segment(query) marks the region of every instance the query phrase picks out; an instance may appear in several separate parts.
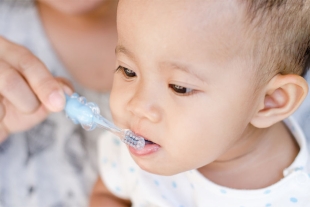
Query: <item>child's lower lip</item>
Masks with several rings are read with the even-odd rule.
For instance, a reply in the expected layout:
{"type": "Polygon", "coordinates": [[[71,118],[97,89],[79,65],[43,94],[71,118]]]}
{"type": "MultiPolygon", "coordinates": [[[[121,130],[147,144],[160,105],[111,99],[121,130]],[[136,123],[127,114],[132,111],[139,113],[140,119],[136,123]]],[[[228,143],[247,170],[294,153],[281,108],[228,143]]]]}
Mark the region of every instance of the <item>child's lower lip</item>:
{"type": "Polygon", "coordinates": [[[130,146],[129,147],[129,151],[136,156],[142,156],[151,154],[157,152],[160,147],[158,144],[152,143],[154,144],[146,144],[144,148],[140,150],[138,150],[130,146]]]}

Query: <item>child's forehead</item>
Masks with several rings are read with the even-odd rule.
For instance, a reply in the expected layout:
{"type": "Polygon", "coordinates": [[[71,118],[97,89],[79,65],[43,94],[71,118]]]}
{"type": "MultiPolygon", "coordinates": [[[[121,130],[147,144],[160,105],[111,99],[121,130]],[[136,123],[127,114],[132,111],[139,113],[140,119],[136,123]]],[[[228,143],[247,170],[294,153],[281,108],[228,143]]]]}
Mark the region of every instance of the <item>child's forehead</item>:
{"type": "Polygon", "coordinates": [[[160,46],[172,48],[179,50],[185,45],[187,50],[198,48],[197,45],[202,49],[204,45],[209,50],[215,51],[215,55],[226,53],[236,54],[236,51],[240,51],[241,42],[244,42],[243,26],[244,18],[241,6],[236,1],[212,0],[167,0],[163,1],[145,0],[137,0],[131,1],[125,0],[121,0],[119,5],[118,16],[118,27],[119,37],[121,41],[127,41],[136,44],[136,40],[146,46],[149,42],[153,42],[156,47],[160,46]]]}
{"type": "MultiPolygon", "coordinates": [[[[146,20],[150,23],[158,22],[165,19],[167,23],[182,23],[184,24],[189,23],[193,26],[201,24],[205,25],[207,23],[212,21],[216,21],[218,23],[228,22],[232,22],[236,21],[236,18],[241,18],[243,9],[242,4],[236,0],[167,0],[163,1],[159,0],[120,0],[118,8],[118,16],[124,16],[129,21],[134,19],[142,21],[146,20]]],[[[135,22],[130,22],[133,24],[135,22]]]]}

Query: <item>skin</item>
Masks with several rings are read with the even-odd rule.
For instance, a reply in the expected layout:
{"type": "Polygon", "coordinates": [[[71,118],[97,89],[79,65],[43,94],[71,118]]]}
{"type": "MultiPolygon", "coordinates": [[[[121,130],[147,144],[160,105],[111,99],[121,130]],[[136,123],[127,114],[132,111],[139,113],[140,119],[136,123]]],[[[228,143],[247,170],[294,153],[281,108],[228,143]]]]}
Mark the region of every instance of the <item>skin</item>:
{"type": "MultiPolygon", "coordinates": [[[[49,0],[41,0],[36,2],[42,24],[51,43],[58,56],[62,61],[71,75],[83,86],[99,92],[109,92],[112,86],[113,72],[115,61],[115,56],[114,51],[117,40],[116,28],[115,23],[117,1],[101,0],[80,1],[66,0],[59,1],[49,0]]],[[[0,143],[4,140],[12,133],[21,132],[29,129],[41,122],[52,112],[58,112],[64,109],[65,102],[64,91],[70,94],[74,90],[69,82],[63,78],[53,77],[43,63],[28,50],[21,46],[0,37],[0,139],[0,143]]]]}
{"type": "MultiPolygon", "coordinates": [[[[264,101],[267,83],[258,90],[254,80],[256,73],[254,68],[248,68],[252,65],[251,58],[247,55],[252,48],[251,39],[244,44],[244,39],[249,39],[244,33],[246,25],[242,21],[244,17],[241,6],[232,0],[229,4],[216,1],[187,1],[159,3],[155,1],[121,1],[118,12],[118,30],[119,38],[117,50],[117,65],[123,66],[115,73],[113,88],[111,96],[111,109],[116,124],[124,128],[129,128],[138,134],[154,142],[160,146],[156,152],[143,156],[132,153],[133,158],[141,168],[152,173],[164,175],[172,175],[192,169],[198,169],[206,175],[220,171],[225,172],[240,168],[254,157],[256,161],[252,165],[267,158],[274,153],[273,149],[279,149],[275,140],[281,131],[281,138],[285,143],[284,148],[294,149],[290,157],[285,157],[284,165],[288,166],[292,161],[298,150],[287,129],[283,134],[280,129],[285,129],[282,123],[276,124],[266,128],[259,128],[251,124],[258,111],[264,108],[264,101]],[[188,93],[178,93],[174,85],[185,87],[188,93]],[[271,144],[274,148],[264,149],[271,144]],[[136,12],[131,12],[134,7],[136,12]],[[158,15],[158,10],[163,11],[158,15]]],[[[276,166],[275,173],[279,176],[271,181],[273,183],[280,179],[280,170],[276,166]]],[[[267,185],[271,184],[269,180],[259,185],[267,185]]],[[[240,186],[243,187],[261,187],[252,183],[253,186],[240,186]]],[[[261,167],[270,163],[264,162],[261,167]]],[[[230,187],[238,187],[231,183],[230,187]]]]}
{"type": "Polygon", "coordinates": [[[103,5],[110,1],[108,0],[90,0],[86,1],[66,0],[59,1],[49,0],[38,0],[39,5],[41,3],[48,6],[54,10],[59,12],[60,13],[69,15],[73,16],[88,15],[94,14],[94,12],[99,11],[103,5]]]}
{"type": "MultiPolygon", "coordinates": [[[[254,40],[247,36],[247,26],[244,22],[244,9],[235,1],[196,1],[192,0],[176,1],[156,1],[140,0],[132,1],[120,0],[117,13],[118,45],[116,49],[118,70],[115,72],[110,104],[114,122],[122,128],[128,128],[156,144],[148,146],[149,153],[142,153],[129,148],[132,157],[141,168],[149,172],[162,175],[172,175],[193,169],[198,169],[200,173],[208,179],[220,185],[238,189],[256,189],[268,186],[280,180],[284,169],[292,163],[298,153],[299,148],[294,139],[281,121],[291,115],[305,98],[308,90],[306,81],[298,75],[286,75],[274,74],[265,78],[266,82],[257,85],[257,72],[252,55],[254,40]]],[[[102,190],[101,199],[113,196],[99,179],[95,187],[102,190]]],[[[101,190],[93,192],[98,198],[101,190]]]]}
{"type": "Polygon", "coordinates": [[[115,65],[115,58],[114,51],[117,40],[116,27],[116,13],[117,1],[103,0],[78,1],[72,0],[60,1],[46,0],[41,0],[37,2],[39,12],[46,32],[58,55],[63,62],[70,73],[79,83],[88,88],[101,92],[107,92],[111,90],[114,65],[115,65]]]}

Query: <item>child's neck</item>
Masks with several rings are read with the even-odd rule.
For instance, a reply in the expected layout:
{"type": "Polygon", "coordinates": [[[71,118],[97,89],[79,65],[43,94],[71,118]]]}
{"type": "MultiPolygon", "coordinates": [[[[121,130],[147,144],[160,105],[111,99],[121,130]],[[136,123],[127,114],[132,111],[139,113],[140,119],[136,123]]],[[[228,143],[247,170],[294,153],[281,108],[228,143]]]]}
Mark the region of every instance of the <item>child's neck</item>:
{"type": "Polygon", "coordinates": [[[218,159],[211,163],[199,169],[202,174],[210,180],[220,185],[232,188],[241,189],[255,189],[267,187],[283,178],[283,170],[289,166],[293,162],[299,151],[299,147],[296,142],[296,141],[284,124],[282,122],[276,124],[269,128],[264,130],[254,129],[249,130],[243,138],[218,159]]]}

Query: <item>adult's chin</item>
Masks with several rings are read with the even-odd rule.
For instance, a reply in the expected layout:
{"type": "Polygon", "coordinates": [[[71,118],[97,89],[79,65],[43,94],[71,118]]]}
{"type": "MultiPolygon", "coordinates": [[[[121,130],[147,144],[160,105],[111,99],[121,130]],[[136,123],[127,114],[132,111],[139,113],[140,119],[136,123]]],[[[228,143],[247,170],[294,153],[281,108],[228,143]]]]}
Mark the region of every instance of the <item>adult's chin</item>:
{"type": "Polygon", "coordinates": [[[47,6],[55,10],[65,14],[76,15],[86,14],[100,9],[100,7],[105,4],[104,3],[110,1],[108,0],[38,0],[36,1],[47,6]]]}

